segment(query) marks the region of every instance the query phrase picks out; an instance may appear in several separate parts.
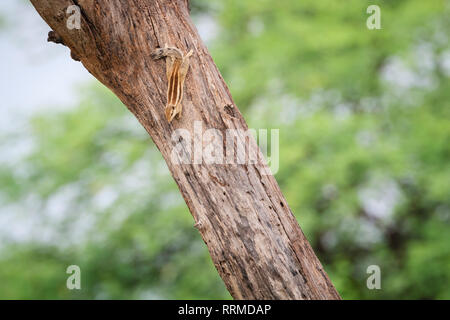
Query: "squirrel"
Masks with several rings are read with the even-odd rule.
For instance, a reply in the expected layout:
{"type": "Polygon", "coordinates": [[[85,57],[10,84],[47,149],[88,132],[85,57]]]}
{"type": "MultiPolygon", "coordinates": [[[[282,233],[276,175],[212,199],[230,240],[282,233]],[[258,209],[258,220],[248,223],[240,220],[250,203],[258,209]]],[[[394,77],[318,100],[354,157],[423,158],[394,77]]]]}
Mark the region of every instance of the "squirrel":
{"type": "Polygon", "coordinates": [[[176,117],[179,119],[181,115],[182,109],[181,101],[183,97],[183,91],[184,83],[189,66],[189,59],[193,52],[191,49],[185,56],[180,49],[173,47],[168,47],[166,43],[165,48],[158,48],[151,55],[154,60],[166,57],[166,73],[168,81],[167,97],[167,101],[165,109],[165,116],[169,123],[176,117]]]}

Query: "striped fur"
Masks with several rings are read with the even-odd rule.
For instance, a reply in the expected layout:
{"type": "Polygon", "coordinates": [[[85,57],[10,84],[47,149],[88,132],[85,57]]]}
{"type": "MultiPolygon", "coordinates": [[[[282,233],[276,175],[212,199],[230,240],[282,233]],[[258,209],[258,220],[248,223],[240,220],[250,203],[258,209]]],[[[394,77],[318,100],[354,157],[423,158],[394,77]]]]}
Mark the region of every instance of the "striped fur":
{"type": "Polygon", "coordinates": [[[166,47],[157,49],[152,55],[153,59],[166,58],[166,73],[168,82],[167,95],[167,101],[165,111],[166,118],[170,123],[177,116],[177,120],[181,115],[182,107],[181,103],[183,96],[183,91],[184,83],[189,66],[189,59],[192,54],[192,49],[188,54],[184,55],[182,53],[179,49],[172,47],[166,47]]]}

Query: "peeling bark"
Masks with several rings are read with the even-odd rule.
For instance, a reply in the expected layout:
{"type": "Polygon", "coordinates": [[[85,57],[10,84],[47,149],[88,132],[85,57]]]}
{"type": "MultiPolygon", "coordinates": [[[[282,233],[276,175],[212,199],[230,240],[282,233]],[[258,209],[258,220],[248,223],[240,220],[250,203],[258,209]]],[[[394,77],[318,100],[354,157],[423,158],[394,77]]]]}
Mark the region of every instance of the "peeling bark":
{"type": "MultiPolygon", "coordinates": [[[[62,43],[70,48],[72,56],[80,60],[89,72],[115,93],[145,128],[162,154],[195,220],[195,225],[207,246],[213,261],[228,290],[235,299],[341,299],[336,291],[305,237],[272,175],[264,175],[259,164],[230,165],[208,164],[176,164],[171,161],[173,142],[170,137],[175,130],[181,128],[193,133],[194,121],[200,121],[203,129],[214,128],[222,130],[231,129],[247,130],[247,125],[235,104],[223,79],[191,21],[187,1],[149,0],[110,1],[92,0],[30,0],[37,11],[53,30],[50,41],[62,43]],[[186,78],[182,117],[168,124],[164,114],[167,83],[164,61],[153,61],[150,54],[158,47],[162,47],[166,43],[179,48],[185,53],[192,49],[191,66],[186,78]],[[81,8],[81,29],[70,30],[66,27],[67,7],[75,4],[81,8]]],[[[250,139],[250,148],[261,156],[255,141],[250,139]]]]}

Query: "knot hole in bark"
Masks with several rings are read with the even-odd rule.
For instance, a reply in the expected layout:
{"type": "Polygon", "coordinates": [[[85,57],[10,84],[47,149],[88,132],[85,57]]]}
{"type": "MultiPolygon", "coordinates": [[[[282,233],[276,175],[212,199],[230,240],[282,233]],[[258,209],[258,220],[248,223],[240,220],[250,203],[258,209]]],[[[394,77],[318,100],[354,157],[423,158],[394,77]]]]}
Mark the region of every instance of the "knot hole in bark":
{"type": "Polygon", "coordinates": [[[228,104],[224,106],[224,109],[226,113],[230,116],[235,118],[236,116],[236,114],[234,106],[232,104],[228,104]]]}

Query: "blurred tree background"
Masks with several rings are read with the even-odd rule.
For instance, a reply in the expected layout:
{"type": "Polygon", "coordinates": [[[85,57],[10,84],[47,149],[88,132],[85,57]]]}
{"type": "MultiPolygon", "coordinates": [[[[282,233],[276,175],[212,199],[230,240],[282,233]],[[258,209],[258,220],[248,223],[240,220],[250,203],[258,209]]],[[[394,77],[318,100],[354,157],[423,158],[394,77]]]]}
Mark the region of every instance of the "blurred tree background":
{"type": "MultiPolygon", "coordinates": [[[[238,105],[252,128],[280,128],[280,168],[276,177],[294,213],[333,282],[344,299],[450,299],[450,45],[450,6],[446,0],[347,1],[343,3],[332,0],[228,1],[192,0],[193,21],[209,31],[208,46],[238,105]],[[372,3],[381,7],[381,30],[368,30],[366,9],[372,3]],[[378,265],[381,269],[381,290],[369,290],[366,286],[368,265],[378,265]]],[[[230,298],[208,255],[207,249],[193,225],[193,220],[159,153],[144,130],[115,96],[98,83],[81,87],[78,107],[37,113],[31,119],[29,132],[0,135],[1,150],[7,150],[23,139],[30,140],[31,150],[18,160],[8,161],[8,153],[2,151],[0,165],[0,223],[9,228],[28,228],[21,242],[7,233],[0,234],[0,298],[51,299],[213,299],[230,298]],[[82,290],[67,290],[65,269],[73,263],[81,267],[82,290]]]]}

